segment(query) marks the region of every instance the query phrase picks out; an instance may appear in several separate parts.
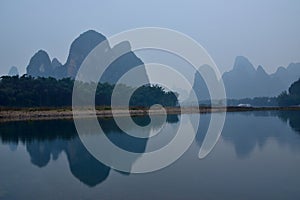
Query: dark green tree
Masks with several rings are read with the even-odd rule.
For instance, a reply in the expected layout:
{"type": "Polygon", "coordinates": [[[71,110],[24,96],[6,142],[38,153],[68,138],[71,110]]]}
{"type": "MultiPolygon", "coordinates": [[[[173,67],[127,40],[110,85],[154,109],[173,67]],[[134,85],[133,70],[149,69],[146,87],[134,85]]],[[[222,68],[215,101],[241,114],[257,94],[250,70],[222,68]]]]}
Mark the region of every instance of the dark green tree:
{"type": "MultiPolygon", "coordinates": [[[[30,76],[24,75],[20,77],[16,76],[11,77],[9,76],[2,76],[0,79],[0,106],[5,107],[53,107],[72,106],[72,95],[74,80],[69,78],[66,78],[58,80],[50,77],[46,78],[42,77],[34,78],[30,76]]],[[[143,86],[137,89],[133,94],[130,103],[131,106],[141,106],[148,107],[154,104],[160,104],[164,106],[177,106],[177,95],[172,92],[166,92],[162,87],[149,85],[147,86],[143,86]]],[[[101,106],[109,106],[111,103],[111,96],[115,85],[104,83],[99,84],[93,83],[79,82],[81,83],[75,84],[82,89],[84,93],[90,94],[93,90],[93,88],[96,88],[95,101],[96,105],[101,106]]],[[[117,85],[122,88],[117,95],[122,99],[123,94],[136,89],[123,85],[117,85]]]]}
{"type": "Polygon", "coordinates": [[[277,99],[278,99],[278,104],[281,106],[296,106],[300,105],[300,78],[299,80],[291,84],[290,88],[289,86],[288,92],[285,91],[280,94],[277,99]]]}

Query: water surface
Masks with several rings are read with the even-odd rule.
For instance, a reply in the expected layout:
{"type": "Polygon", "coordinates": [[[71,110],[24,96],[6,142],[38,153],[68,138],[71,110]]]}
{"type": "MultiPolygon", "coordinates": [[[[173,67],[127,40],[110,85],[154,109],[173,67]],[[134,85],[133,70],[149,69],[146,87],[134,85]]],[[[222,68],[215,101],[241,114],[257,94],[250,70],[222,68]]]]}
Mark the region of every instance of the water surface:
{"type": "MultiPolygon", "coordinates": [[[[72,120],[33,121],[25,122],[9,122],[0,124],[0,199],[114,199],[272,199],[300,199],[300,111],[228,113],[222,135],[212,152],[202,160],[198,159],[198,153],[207,129],[211,114],[202,114],[200,124],[195,141],[184,155],[172,165],[159,171],[143,174],[130,174],[114,170],[96,160],[84,147],[78,137],[72,120]]],[[[112,141],[117,145],[129,151],[136,152],[146,152],[158,149],[167,144],[174,136],[181,120],[193,118],[193,115],[183,115],[179,117],[174,115],[169,117],[166,123],[154,123],[152,129],[158,129],[163,127],[163,131],[150,139],[133,139],[121,131],[112,119],[101,119],[99,122],[107,136],[112,141]]],[[[140,125],[149,123],[149,117],[139,117],[134,119],[140,125]]],[[[94,137],[88,133],[85,137],[94,137]]]]}

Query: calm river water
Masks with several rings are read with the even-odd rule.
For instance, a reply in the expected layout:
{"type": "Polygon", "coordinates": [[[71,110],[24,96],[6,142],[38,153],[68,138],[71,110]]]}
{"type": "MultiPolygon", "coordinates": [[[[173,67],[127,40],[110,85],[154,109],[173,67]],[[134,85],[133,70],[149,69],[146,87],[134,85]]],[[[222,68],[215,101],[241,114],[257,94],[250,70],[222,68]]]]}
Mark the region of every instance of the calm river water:
{"type": "MultiPolygon", "coordinates": [[[[72,120],[31,121],[25,122],[9,122],[0,124],[0,199],[213,199],[296,199],[300,199],[300,111],[267,112],[252,112],[228,113],[221,137],[210,154],[201,161],[197,156],[208,126],[211,114],[202,114],[195,141],[179,160],[164,169],[144,174],[130,174],[114,170],[98,161],[85,149],[78,136],[72,120]]],[[[174,137],[180,121],[193,116],[189,115],[176,116],[172,114],[164,124],[153,124],[155,130],[163,126],[163,131],[158,135],[150,139],[136,139],[130,138],[117,127],[113,119],[100,119],[99,122],[109,139],[122,148],[135,152],[145,152],[154,150],[162,147],[174,137]]],[[[148,124],[149,118],[145,117],[138,117],[134,119],[138,125],[148,124]]],[[[84,137],[93,137],[88,134],[84,137]]]]}

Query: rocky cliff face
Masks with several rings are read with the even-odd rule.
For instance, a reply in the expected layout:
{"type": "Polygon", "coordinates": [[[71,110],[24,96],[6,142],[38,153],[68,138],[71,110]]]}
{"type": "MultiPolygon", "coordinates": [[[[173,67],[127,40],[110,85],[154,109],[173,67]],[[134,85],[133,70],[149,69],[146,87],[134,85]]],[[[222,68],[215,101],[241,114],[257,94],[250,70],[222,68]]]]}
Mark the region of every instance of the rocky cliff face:
{"type": "Polygon", "coordinates": [[[68,56],[67,61],[64,66],[66,69],[66,76],[71,77],[75,77],[78,70],[83,61],[90,52],[93,49],[100,43],[105,40],[106,40],[105,36],[95,31],[91,30],[90,30],[83,33],[77,38],[75,39],[71,45],[68,56]]]}
{"type": "Polygon", "coordinates": [[[51,62],[51,64],[54,70],[55,69],[61,67],[62,65],[57,58],[53,58],[51,62]]]}
{"type": "MultiPolygon", "coordinates": [[[[105,72],[100,80],[101,82],[116,83],[122,75],[131,69],[144,63],[131,51],[130,43],[126,41],[122,42],[111,48],[107,41],[105,36],[93,30],[90,30],[83,33],[77,38],[73,41],[70,48],[68,57],[66,62],[63,66],[55,57],[51,62],[48,55],[45,51],[41,50],[34,55],[31,59],[29,64],[27,68],[27,74],[36,77],[47,77],[51,76],[55,78],[59,79],[67,77],[75,78],[79,68],[84,60],[91,51],[98,45],[102,42],[108,47],[104,49],[111,55],[118,55],[118,52],[126,50],[128,53],[121,56],[114,60],[105,72]]],[[[145,69],[142,75],[141,73],[141,77],[148,79],[145,69]]]]}
{"type": "Polygon", "coordinates": [[[27,67],[27,74],[32,76],[35,77],[46,77],[53,76],[53,70],[49,56],[44,50],[39,50],[38,52],[34,54],[34,55],[30,60],[29,64],[27,67]]]}

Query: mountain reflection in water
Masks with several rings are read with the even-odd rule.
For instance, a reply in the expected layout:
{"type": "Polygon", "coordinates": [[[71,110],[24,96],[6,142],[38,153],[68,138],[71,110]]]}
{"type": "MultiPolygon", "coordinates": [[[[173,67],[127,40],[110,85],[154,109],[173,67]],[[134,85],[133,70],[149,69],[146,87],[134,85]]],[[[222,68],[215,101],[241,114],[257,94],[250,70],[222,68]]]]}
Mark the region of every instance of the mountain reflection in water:
{"type": "MultiPolygon", "coordinates": [[[[86,185],[93,187],[104,181],[109,175],[111,168],[96,160],[86,149],[81,142],[77,134],[74,124],[72,120],[52,120],[48,121],[8,122],[0,125],[0,135],[2,144],[9,144],[10,150],[15,151],[19,145],[24,145],[30,157],[31,163],[40,168],[47,166],[51,160],[56,161],[63,152],[66,154],[70,170],[74,177],[86,185]]],[[[232,145],[238,158],[242,159],[247,158],[256,147],[263,148],[269,138],[273,138],[281,145],[286,145],[295,150],[300,151],[299,141],[300,137],[300,116],[298,111],[265,112],[256,112],[228,113],[222,134],[221,139],[232,145]],[[287,124],[293,129],[295,133],[292,137],[284,133],[287,124]]],[[[121,130],[120,130],[113,119],[99,119],[99,122],[104,132],[111,141],[122,148],[132,152],[145,152],[148,141],[148,139],[130,137],[121,130]]],[[[201,146],[209,123],[211,114],[201,115],[199,127],[196,137],[196,143],[201,146]]],[[[172,125],[173,129],[168,130],[176,131],[178,127],[179,117],[176,115],[169,115],[166,123],[172,125]]],[[[136,123],[143,126],[150,123],[149,116],[132,118],[136,123]]],[[[152,122],[152,129],[158,129],[164,125],[159,119],[156,124],[154,119],[152,122]]],[[[189,119],[193,120],[192,114],[189,119]]],[[[127,175],[128,173],[118,172],[127,175]]]]}
{"type": "MultiPolygon", "coordinates": [[[[2,143],[9,143],[11,150],[15,150],[20,143],[25,145],[31,159],[31,163],[40,168],[45,167],[51,160],[57,160],[62,151],[66,153],[70,169],[70,170],[75,177],[88,186],[92,187],[104,181],[108,176],[111,168],[105,165],[92,156],[83,145],[77,134],[74,124],[72,120],[51,120],[47,121],[31,121],[27,122],[23,121],[17,122],[8,122],[0,125],[0,135],[2,143]]],[[[148,139],[132,137],[126,134],[118,127],[113,119],[110,118],[106,119],[99,119],[99,123],[107,137],[114,143],[120,147],[132,152],[145,152],[145,149],[148,139]]],[[[143,117],[133,117],[133,119],[138,125],[145,126],[150,122],[149,116],[145,116],[143,117]]],[[[163,125],[162,120],[154,118],[151,124],[151,128],[157,129],[163,125]]],[[[171,115],[167,117],[167,123],[178,123],[178,115],[171,115]]],[[[128,174],[123,172],[119,173],[128,174]]]]}

